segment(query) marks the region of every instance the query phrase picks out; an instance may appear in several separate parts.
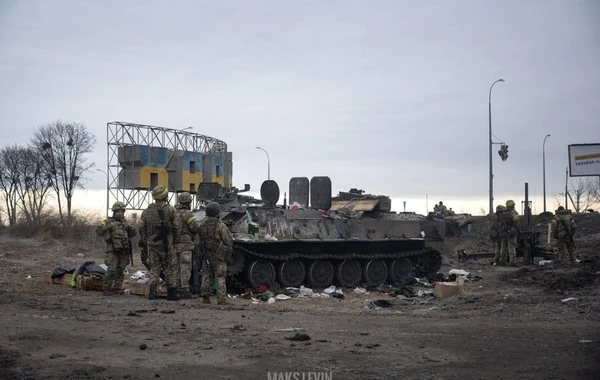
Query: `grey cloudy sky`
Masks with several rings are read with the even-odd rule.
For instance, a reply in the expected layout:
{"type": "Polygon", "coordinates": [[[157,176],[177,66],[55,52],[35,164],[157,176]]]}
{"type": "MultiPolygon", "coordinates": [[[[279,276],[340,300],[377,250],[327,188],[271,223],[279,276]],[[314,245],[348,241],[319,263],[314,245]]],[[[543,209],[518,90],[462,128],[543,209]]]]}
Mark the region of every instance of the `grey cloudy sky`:
{"type": "MultiPolygon", "coordinates": [[[[546,170],[548,198],[564,189],[568,144],[600,142],[600,128],[597,115],[600,104],[600,2],[596,0],[534,1],[238,1],[0,1],[0,118],[4,144],[27,143],[35,127],[56,120],[83,122],[99,141],[92,159],[100,169],[106,166],[106,122],[118,120],[176,128],[194,126],[194,131],[224,140],[234,154],[234,185],[241,187],[248,182],[256,192],[266,175],[266,156],[254,146],[263,146],[271,157],[271,175],[285,192],[291,176],[330,175],[334,192],[355,187],[401,199],[429,199],[430,206],[439,200],[453,200],[455,209],[476,213],[488,204],[488,89],[495,79],[506,78],[493,89],[493,134],[509,145],[509,160],[503,163],[493,147],[496,203],[511,197],[522,199],[526,181],[534,198],[542,195],[542,142],[547,133],[546,170]]],[[[103,173],[93,172],[86,187],[101,190],[105,181],[103,173]]]]}

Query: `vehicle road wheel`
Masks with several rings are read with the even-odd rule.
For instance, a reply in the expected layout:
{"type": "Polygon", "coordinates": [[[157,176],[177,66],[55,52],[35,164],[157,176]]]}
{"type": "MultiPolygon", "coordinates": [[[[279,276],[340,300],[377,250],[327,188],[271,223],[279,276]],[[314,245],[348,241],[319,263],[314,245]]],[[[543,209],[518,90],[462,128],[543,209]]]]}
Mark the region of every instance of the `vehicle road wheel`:
{"type": "Polygon", "coordinates": [[[305,277],[305,266],[301,260],[294,259],[292,260],[284,261],[279,264],[278,272],[279,276],[279,282],[285,287],[299,287],[303,284],[305,277]]]}
{"type": "Polygon", "coordinates": [[[264,260],[255,260],[249,265],[247,275],[248,281],[251,287],[258,285],[265,285],[274,284],[276,277],[276,273],[274,265],[270,261],[264,260]]]}

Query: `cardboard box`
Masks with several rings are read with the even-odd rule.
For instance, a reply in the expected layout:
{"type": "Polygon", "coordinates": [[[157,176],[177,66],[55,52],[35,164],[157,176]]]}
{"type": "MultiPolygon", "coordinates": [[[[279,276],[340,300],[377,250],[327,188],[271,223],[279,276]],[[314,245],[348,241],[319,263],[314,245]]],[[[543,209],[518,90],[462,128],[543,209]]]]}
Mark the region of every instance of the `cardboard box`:
{"type": "Polygon", "coordinates": [[[434,295],[439,298],[446,298],[457,295],[460,296],[465,296],[464,289],[464,279],[458,279],[453,282],[436,282],[434,290],[434,295]]]}

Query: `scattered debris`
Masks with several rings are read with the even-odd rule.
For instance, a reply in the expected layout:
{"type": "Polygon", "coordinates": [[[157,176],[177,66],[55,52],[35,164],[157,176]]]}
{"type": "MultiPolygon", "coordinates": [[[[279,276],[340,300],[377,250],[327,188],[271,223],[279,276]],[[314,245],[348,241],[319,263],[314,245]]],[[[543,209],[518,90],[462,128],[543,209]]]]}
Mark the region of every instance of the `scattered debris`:
{"type": "Polygon", "coordinates": [[[311,338],[309,335],[305,334],[301,334],[297,333],[292,337],[287,337],[284,339],[295,341],[307,341],[311,339],[311,338]]]}
{"type": "Polygon", "coordinates": [[[569,302],[577,300],[577,298],[571,297],[570,298],[566,298],[561,300],[561,303],[569,303],[569,302]]]}
{"type": "Polygon", "coordinates": [[[141,344],[140,346],[139,344],[139,349],[141,350],[145,350],[147,347],[147,345],[145,344],[141,344]]]}
{"type": "Polygon", "coordinates": [[[281,329],[276,329],[273,331],[280,332],[302,332],[306,330],[303,328],[279,328],[281,329]]]}
{"type": "Polygon", "coordinates": [[[434,295],[437,297],[442,299],[457,295],[462,297],[464,294],[464,279],[460,278],[453,282],[438,282],[435,284],[434,295]]]}
{"type": "Polygon", "coordinates": [[[373,301],[368,301],[364,308],[367,309],[376,309],[374,310],[387,309],[392,308],[392,303],[386,300],[377,300],[373,301]]]}
{"type": "Polygon", "coordinates": [[[453,274],[459,277],[467,278],[470,274],[470,272],[460,269],[452,269],[449,271],[449,275],[451,275],[453,274]]]}

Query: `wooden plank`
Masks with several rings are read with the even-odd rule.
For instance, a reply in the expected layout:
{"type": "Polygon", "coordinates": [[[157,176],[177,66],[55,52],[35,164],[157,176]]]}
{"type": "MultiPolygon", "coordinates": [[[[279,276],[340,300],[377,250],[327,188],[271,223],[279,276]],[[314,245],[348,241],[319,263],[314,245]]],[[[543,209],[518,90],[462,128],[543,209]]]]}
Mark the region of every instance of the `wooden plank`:
{"type": "Polygon", "coordinates": [[[362,200],[340,201],[333,201],[329,211],[335,211],[340,209],[345,208],[358,212],[359,211],[368,212],[372,211],[378,205],[379,201],[378,199],[370,199],[366,200],[362,200]]]}

